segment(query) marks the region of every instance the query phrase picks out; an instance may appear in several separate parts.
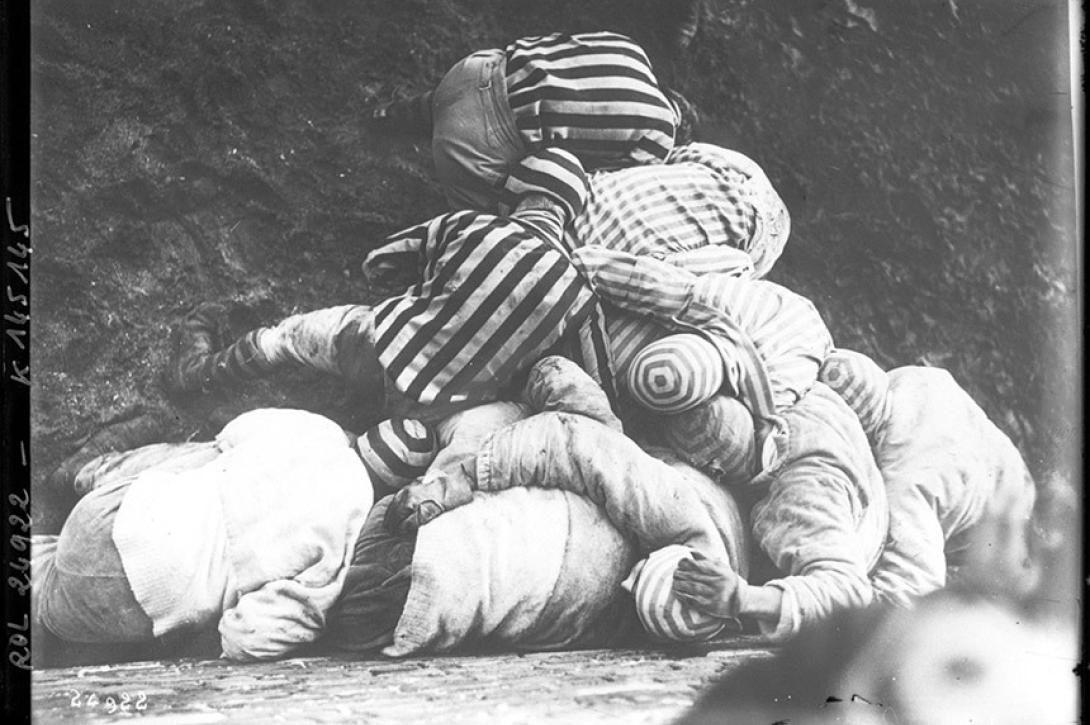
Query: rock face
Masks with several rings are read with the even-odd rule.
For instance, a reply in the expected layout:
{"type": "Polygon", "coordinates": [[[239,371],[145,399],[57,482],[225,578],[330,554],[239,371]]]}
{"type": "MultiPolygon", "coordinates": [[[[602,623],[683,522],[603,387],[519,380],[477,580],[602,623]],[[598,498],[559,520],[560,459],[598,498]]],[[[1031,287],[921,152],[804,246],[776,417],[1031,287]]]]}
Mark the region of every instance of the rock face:
{"type": "Polygon", "coordinates": [[[704,139],[729,144],[755,157],[782,191],[793,214],[793,238],[772,277],[815,299],[840,345],[865,351],[887,366],[924,361],[949,368],[1020,446],[1038,477],[1068,468],[1074,445],[1075,255],[1065,7],[1060,2],[846,1],[705,1],[695,38],[683,55],[672,55],[671,3],[615,0],[366,0],[350,4],[321,0],[154,0],[146,2],[42,0],[33,8],[33,300],[35,521],[41,532],[58,529],[72,496],[46,486],[48,474],[101,424],[165,408],[170,413],[169,437],[210,434],[228,415],[261,404],[312,407],[357,430],[377,419],[376,403],[317,378],[290,378],[205,400],[166,400],[157,377],[170,351],[170,320],[197,302],[215,302],[224,308],[225,336],[295,311],[344,302],[374,302],[384,291],[366,289],[358,262],[385,234],[445,210],[432,176],[427,141],[377,136],[363,122],[368,104],[426,89],[465,53],[525,34],[611,27],[643,40],[664,76],[702,108],[704,139]]]}

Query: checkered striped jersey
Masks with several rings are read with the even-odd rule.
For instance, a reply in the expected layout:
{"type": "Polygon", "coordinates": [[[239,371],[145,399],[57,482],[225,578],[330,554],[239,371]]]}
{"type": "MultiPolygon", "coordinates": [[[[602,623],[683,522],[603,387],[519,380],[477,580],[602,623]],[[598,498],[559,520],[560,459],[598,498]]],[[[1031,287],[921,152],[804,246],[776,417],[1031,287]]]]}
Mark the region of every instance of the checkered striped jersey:
{"type": "Polygon", "coordinates": [[[819,367],[832,348],[832,339],[821,317],[810,301],[775,283],[717,274],[698,276],[659,260],[596,247],[584,247],[573,252],[573,263],[584,274],[595,293],[619,310],[609,316],[608,330],[617,377],[623,377],[636,352],[649,343],[673,332],[700,332],[715,344],[723,358],[725,369],[725,386],[748,406],[755,416],[766,418],[796,403],[815,383],[819,367]]]}
{"type": "MultiPolygon", "coordinates": [[[[558,244],[564,218],[556,209],[520,210],[507,218],[470,211],[446,214],[392,236],[391,245],[406,243],[419,248],[420,280],[404,293],[377,306],[374,313],[377,356],[393,386],[410,398],[426,404],[493,401],[512,377],[558,346],[574,341],[578,360],[593,375],[608,377],[610,363],[597,301],[558,244]]],[[[611,386],[612,378],[601,382],[611,386]]]]}
{"type": "Polygon", "coordinates": [[[787,208],[760,167],[745,155],[712,144],[692,143],[674,148],[664,164],[634,167],[591,175],[587,203],[568,229],[569,245],[592,245],[665,259],[699,274],[731,271],[752,264],[754,277],[763,277],[781,254],[789,234],[790,220],[787,208]]]}
{"type": "Polygon", "coordinates": [[[678,116],[675,106],[663,95],[644,50],[627,37],[609,31],[572,35],[560,34],[519,39],[506,48],[506,76],[508,99],[521,137],[531,153],[545,146],[556,146],[576,154],[587,168],[607,168],[663,161],[672,148],[678,116]]]}

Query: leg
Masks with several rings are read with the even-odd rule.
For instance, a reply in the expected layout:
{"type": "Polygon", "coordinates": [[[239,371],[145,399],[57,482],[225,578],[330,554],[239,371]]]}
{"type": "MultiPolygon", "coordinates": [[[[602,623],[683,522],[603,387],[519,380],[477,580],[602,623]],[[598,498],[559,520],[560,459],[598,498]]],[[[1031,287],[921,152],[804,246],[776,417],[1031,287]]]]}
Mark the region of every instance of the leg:
{"type": "Polygon", "coordinates": [[[822,363],[817,379],[828,386],[842,398],[855,413],[872,444],[877,438],[879,432],[890,416],[890,383],[888,375],[868,356],[850,350],[836,349],[831,352],[822,363]]]}
{"type": "Polygon", "coordinates": [[[197,467],[217,457],[220,452],[215,442],[167,443],[151,444],[127,451],[115,451],[95,458],[82,467],[75,477],[74,488],[81,496],[100,486],[119,479],[132,476],[151,468],[167,471],[181,471],[197,467]]]}
{"type": "Polygon", "coordinates": [[[478,490],[496,491],[516,487],[556,488],[579,494],[602,507],[610,520],[620,531],[635,538],[644,551],[680,543],[717,560],[729,561],[723,537],[690,480],[682,471],[646,453],[633,441],[622,434],[586,417],[567,413],[549,412],[539,414],[505,427],[486,441],[478,454],[476,477],[478,490]]]}
{"type": "Polygon", "coordinates": [[[36,559],[34,572],[37,594],[32,603],[36,605],[35,622],[63,641],[100,644],[147,642],[153,641],[152,622],[137,602],[126,579],[120,557],[112,539],[113,522],[131,479],[120,479],[93,491],[83,498],[73,510],[51,552],[47,550],[36,559]]]}
{"type": "Polygon", "coordinates": [[[505,63],[503,51],[490,50],[475,53],[462,60],[449,71],[437,88],[433,100],[433,154],[437,175],[444,188],[452,208],[469,208],[483,210],[494,210],[499,199],[493,187],[507,174],[509,166],[525,154],[525,149],[514,127],[514,122],[506,96],[505,63]]]}
{"type": "Polygon", "coordinates": [[[328,613],[322,642],[336,650],[360,652],[379,648],[390,643],[406,601],[412,578],[411,568],[416,538],[388,533],[383,524],[393,497],[385,497],[373,506],[355,544],[352,558],[341,594],[328,613]]]}
{"type": "Polygon", "coordinates": [[[85,466],[95,459],[119,451],[128,451],[162,439],[167,426],[167,412],[160,410],[155,410],[138,416],[111,424],[93,434],[76,452],[63,461],[57,469],[50,474],[49,485],[51,489],[59,492],[75,490],[78,495],[82,495],[90,489],[81,484],[78,475],[85,466]]]}
{"type": "Polygon", "coordinates": [[[362,386],[381,384],[380,370],[373,347],[373,324],[370,307],[357,305],[344,305],[291,316],[274,326],[252,330],[222,350],[214,351],[213,343],[215,323],[206,310],[200,310],[187,316],[182,324],[179,348],[169,381],[174,389],[181,391],[207,391],[218,385],[227,385],[267,376],[284,369],[311,369],[344,377],[350,383],[362,386]]]}

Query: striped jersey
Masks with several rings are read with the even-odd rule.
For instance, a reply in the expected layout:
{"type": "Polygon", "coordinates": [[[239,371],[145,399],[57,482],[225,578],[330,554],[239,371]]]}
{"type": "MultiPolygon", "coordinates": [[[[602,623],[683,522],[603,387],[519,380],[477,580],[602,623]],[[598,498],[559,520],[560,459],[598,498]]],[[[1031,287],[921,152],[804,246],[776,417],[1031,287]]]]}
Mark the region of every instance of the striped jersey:
{"type": "Polygon", "coordinates": [[[714,343],[723,357],[727,387],[759,417],[766,418],[794,404],[813,386],[821,363],[832,349],[832,339],[821,317],[810,301],[775,283],[717,274],[698,276],[659,260],[593,247],[584,247],[573,253],[573,263],[583,272],[596,294],[617,309],[610,311],[608,328],[617,378],[623,379],[635,353],[653,341],[675,332],[700,332],[714,343]]]}
{"type": "Polygon", "coordinates": [[[663,95],[644,50],[625,36],[607,31],[572,35],[560,34],[519,39],[506,48],[506,77],[508,98],[517,130],[531,153],[545,147],[560,147],[575,154],[589,168],[607,168],[663,161],[673,146],[678,114],[674,105],[663,95]]]}
{"type": "Polygon", "coordinates": [[[391,383],[408,397],[426,404],[494,401],[513,376],[556,348],[570,342],[588,358],[579,360],[592,373],[609,371],[608,352],[603,333],[595,335],[591,327],[601,323],[594,297],[558,244],[562,221],[553,210],[524,210],[506,218],[470,211],[444,215],[395,235],[391,242],[403,242],[415,235],[420,251],[421,279],[404,294],[378,305],[374,310],[376,351],[391,383]]]}
{"type": "Polygon", "coordinates": [[[752,263],[754,277],[763,277],[781,254],[791,226],[787,208],[760,167],[745,155],[712,144],[692,143],[674,148],[664,164],[632,167],[608,172],[598,172],[590,176],[587,203],[567,231],[570,246],[592,245],[669,260],[698,274],[726,271],[752,263]]]}

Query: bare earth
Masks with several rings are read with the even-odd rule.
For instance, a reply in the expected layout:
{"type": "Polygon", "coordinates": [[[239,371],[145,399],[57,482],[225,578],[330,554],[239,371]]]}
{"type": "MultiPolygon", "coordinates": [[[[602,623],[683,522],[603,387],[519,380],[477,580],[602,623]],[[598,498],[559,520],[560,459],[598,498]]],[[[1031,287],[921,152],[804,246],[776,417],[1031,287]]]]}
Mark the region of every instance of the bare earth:
{"type": "Polygon", "coordinates": [[[755,642],[745,640],[696,650],[595,650],[579,652],[426,658],[402,661],[313,658],[247,665],[215,661],[143,662],[119,665],[35,671],[33,701],[36,723],[99,723],[139,717],[139,722],[178,725],[227,722],[290,723],[354,722],[530,723],[551,722],[610,723],[667,723],[682,714],[710,682],[744,662],[771,655],[755,642]],[[130,713],[121,715],[118,704],[125,698],[130,713]]]}

